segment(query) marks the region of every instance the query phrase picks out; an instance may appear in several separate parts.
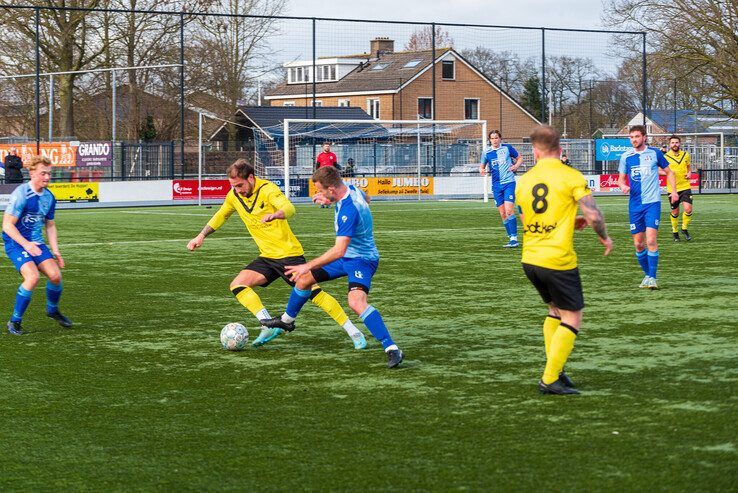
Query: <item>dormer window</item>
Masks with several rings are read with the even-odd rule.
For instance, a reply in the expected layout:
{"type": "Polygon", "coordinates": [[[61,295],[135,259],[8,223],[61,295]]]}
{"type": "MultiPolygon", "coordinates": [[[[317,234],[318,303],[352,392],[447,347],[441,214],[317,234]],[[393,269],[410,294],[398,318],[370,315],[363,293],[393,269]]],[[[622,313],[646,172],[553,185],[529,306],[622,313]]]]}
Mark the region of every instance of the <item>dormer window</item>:
{"type": "Polygon", "coordinates": [[[421,62],[421,60],[411,60],[404,64],[402,68],[413,68],[420,64],[421,62]]]}
{"type": "MultiPolygon", "coordinates": [[[[309,65],[302,66],[292,67],[287,68],[287,80],[289,84],[304,83],[308,83],[312,81],[313,67],[309,65]]],[[[337,75],[338,70],[336,65],[331,64],[327,65],[317,65],[315,68],[315,82],[326,82],[338,80],[337,75]]]]}
{"type": "Polygon", "coordinates": [[[389,63],[377,63],[370,69],[378,71],[386,69],[389,65],[389,63]]]}

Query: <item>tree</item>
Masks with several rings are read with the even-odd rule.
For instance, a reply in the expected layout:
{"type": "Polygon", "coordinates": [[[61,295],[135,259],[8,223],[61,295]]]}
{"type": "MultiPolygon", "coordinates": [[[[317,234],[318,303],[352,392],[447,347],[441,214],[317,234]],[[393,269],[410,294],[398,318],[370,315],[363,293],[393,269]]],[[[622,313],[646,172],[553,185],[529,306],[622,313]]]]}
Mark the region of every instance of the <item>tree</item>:
{"type": "Polygon", "coordinates": [[[608,0],[603,15],[603,22],[615,27],[648,31],[647,38],[650,50],[648,70],[650,74],[668,73],[672,78],[688,78],[702,83],[684,87],[690,92],[690,96],[700,107],[713,109],[733,118],[738,117],[738,34],[738,5],[735,1],[707,0],[608,0]]]}
{"type": "Polygon", "coordinates": [[[521,102],[522,106],[533,115],[536,119],[541,120],[541,104],[542,104],[540,79],[536,76],[532,76],[525,81],[521,102]]]}
{"type": "Polygon", "coordinates": [[[473,49],[460,52],[472,65],[506,92],[516,98],[520,98],[524,91],[524,82],[538,74],[538,67],[533,59],[529,58],[523,60],[515,53],[508,51],[497,52],[485,47],[479,46],[473,49]]]}
{"type": "MultiPolygon", "coordinates": [[[[413,32],[410,37],[404,48],[407,51],[416,51],[431,50],[433,47],[433,27],[429,25],[421,28],[413,32]]],[[[449,32],[443,29],[439,26],[435,27],[435,45],[436,49],[453,47],[454,42],[449,32]]]]}

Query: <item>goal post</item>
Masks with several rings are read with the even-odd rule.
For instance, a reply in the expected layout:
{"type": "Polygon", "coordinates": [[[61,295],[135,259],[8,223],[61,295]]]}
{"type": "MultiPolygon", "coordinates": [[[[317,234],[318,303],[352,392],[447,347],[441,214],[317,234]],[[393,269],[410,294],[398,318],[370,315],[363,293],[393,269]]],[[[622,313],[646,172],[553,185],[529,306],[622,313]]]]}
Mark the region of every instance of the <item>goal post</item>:
{"type": "Polygon", "coordinates": [[[486,149],[487,122],[483,120],[393,120],[355,119],[347,120],[309,119],[285,119],[278,130],[273,127],[264,130],[274,138],[256,145],[260,150],[260,160],[268,178],[276,178],[277,168],[274,153],[278,153],[281,161],[279,179],[283,180],[285,192],[288,196],[307,196],[311,190],[309,180],[314,170],[315,161],[324,143],[329,143],[337,158],[341,173],[347,181],[362,188],[371,195],[389,199],[412,198],[477,198],[488,199],[488,178],[479,176],[479,164],[486,149]]]}

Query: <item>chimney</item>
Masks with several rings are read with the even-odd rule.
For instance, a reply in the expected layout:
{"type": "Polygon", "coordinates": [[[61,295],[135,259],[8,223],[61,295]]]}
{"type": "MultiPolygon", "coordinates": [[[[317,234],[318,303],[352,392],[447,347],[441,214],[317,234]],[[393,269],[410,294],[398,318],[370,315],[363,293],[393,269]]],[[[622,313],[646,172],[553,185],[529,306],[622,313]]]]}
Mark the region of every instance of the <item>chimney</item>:
{"type": "Polygon", "coordinates": [[[390,53],[394,53],[394,40],[392,40],[387,37],[377,37],[370,41],[370,52],[372,58],[379,58],[383,54],[390,53]]]}

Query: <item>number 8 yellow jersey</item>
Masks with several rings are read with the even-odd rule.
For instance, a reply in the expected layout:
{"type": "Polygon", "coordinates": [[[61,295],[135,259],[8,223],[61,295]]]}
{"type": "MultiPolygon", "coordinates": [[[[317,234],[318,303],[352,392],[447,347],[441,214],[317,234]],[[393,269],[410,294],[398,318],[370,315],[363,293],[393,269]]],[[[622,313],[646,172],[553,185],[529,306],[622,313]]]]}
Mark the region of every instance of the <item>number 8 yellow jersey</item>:
{"type": "Polygon", "coordinates": [[[573,245],[573,238],[578,202],[581,198],[591,193],[584,176],[577,170],[565,165],[555,158],[546,158],[540,160],[518,180],[515,191],[516,203],[522,210],[524,236],[523,241],[522,262],[528,264],[556,270],[569,270],[577,267],[577,258],[573,245]]]}

